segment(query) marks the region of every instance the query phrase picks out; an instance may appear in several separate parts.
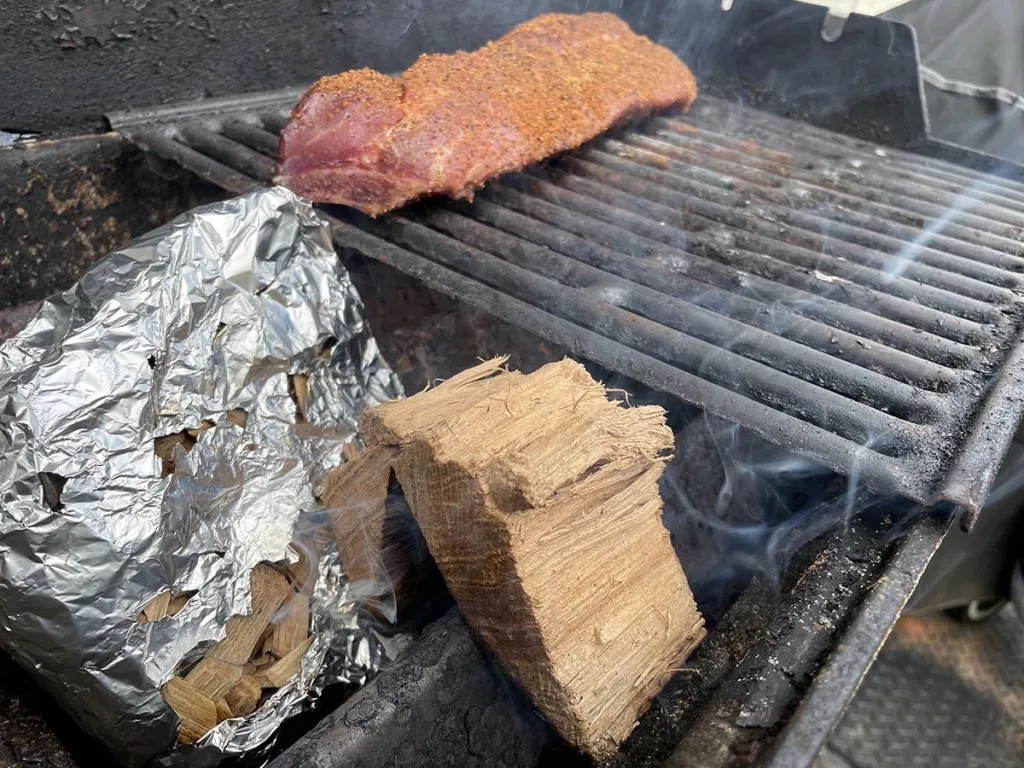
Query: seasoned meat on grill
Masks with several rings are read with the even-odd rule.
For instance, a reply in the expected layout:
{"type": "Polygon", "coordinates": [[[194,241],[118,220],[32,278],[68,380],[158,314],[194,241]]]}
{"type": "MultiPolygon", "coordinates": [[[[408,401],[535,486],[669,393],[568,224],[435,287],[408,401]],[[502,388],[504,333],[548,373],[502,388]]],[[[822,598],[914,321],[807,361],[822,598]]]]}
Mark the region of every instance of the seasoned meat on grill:
{"type": "Polygon", "coordinates": [[[422,196],[437,194],[471,198],[473,190],[492,177],[536,163],[560,151],[574,148],[618,123],[660,108],[690,105],[697,94],[693,73],[670,51],[633,32],[623,20],[606,13],[548,14],[526,22],[475,52],[423,56],[397,79],[366,68],[322,78],[301,98],[280,138],[278,182],[317,202],[341,203],[375,216],[422,196]]]}

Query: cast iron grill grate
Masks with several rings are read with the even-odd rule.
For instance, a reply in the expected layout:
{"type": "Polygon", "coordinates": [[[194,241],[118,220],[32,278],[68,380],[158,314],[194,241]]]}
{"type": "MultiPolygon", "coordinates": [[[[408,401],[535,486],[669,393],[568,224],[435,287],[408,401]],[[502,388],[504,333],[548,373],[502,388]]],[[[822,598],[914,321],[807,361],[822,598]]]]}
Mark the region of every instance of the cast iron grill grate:
{"type": "MultiPolygon", "coordinates": [[[[473,202],[428,201],[376,219],[339,207],[325,207],[338,247],[355,249],[597,362],[737,423],[881,491],[932,504],[945,500],[966,507],[975,518],[1022,411],[1024,344],[1024,185],[941,161],[886,148],[704,96],[688,114],[655,117],[638,126],[605,136],[544,166],[509,175],[481,190],[473,202]]],[[[273,177],[278,137],[299,90],[111,116],[112,125],[141,148],[176,162],[228,190],[239,193],[273,177]]]]}

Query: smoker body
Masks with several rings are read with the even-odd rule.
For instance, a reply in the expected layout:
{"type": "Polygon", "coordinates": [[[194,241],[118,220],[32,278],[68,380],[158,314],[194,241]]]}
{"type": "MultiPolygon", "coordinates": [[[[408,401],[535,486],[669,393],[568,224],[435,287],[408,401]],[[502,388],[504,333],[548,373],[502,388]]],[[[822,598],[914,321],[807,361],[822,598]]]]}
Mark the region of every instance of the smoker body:
{"type": "MultiPolygon", "coordinates": [[[[427,0],[415,9],[398,0],[350,4],[326,3],[285,10],[272,3],[253,3],[243,12],[203,7],[182,27],[163,23],[162,10],[143,11],[90,0],[76,10],[56,9],[56,20],[18,10],[4,24],[21,23],[24,33],[0,53],[0,66],[27,76],[0,82],[0,103],[13,105],[0,128],[22,132],[99,131],[85,138],[51,139],[0,150],[1,261],[11,276],[0,285],[0,306],[12,325],[23,307],[73,280],[92,258],[182,210],[259,181],[273,150],[223,155],[226,117],[239,117],[273,136],[297,91],[274,92],[345,67],[370,65],[387,71],[404,68],[421,52],[475,47],[538,12],[610,9],[623,15],[634,28],[684,53],[724,126],[748,127],[752,109],[837,132],[833,150],[850,151],[842,135],[957,163],[972,180],[997,170],[1000,184],[1024,178],[1016,166],[929,138],[912,31],[905,27],[854,15],[834,43],[822,38],[825,9],[777,0],[738,0],[727,13],[711,0],[622,3],[536,2],[515,5],[427,0]],[[148,107],[206,95],[223,96],[219,101],[148,107]],[[200,56],[211,63],[201,78],[188,68],[200,56]],[[48,90],[29,87],[40,79],[57,84],[48,90]]],[[[845,531],[806,542],[775,585],[755,581],[730,603],[691,665],[701,674],[676,676],[628,744],[618,764],[729,765],[756,754],[778,766],[809,764],[835,723],[948,530],[955,511],[946,503],[908,519],[905,508],[895,503],[887,523],[881,512],[845,531]]],[[[561,326],[494,294],[496,280],[452,279],[442,265],[404,254],[433,246],[410,224],[401,239],[347,213],[334,211],[339,251],[367,301],[370,320],[389,360],[408,358],[406,388],[416,390],[423,360],[435,365],[427,379],[451,374],[479,356],[512,350],[521,362],[542,361],[567,350],[632,380],[643,379],[644,366],[622,364],[626,357],[561,326]],[[470,341],[456,349],[441,338],[453,335],[470,341]]],[[[553,765],[568,756],[539,728],[502,694],[525,754],[553,765]]],[[[919,607],[948,606],[986,591],[960,573],[943,568],[935,587],[921,588],[919,607]]],[[[986,454],[995,464],[1018,419],[1012,407],[993,413],[992,426],[1003,435],[986,454]]],[[[995,528],[994,544],[1016,517],[1016,498],[1011,494],[995,528]]],[[[453,718],[418,702],[421,730],[453,718]]],[[[491,662],[472,654],[470,679],[495,679],[491,662]]],[[[420,211],[420,215],[471,229],[447,209],[420,211]]],[[[391,757],[369,742],[353,751],[380,764],[391,757]]],[[[446,745],[421,732],[410,740],[445,755],[446,745]]],[[[417,689],[451,705],[459,696],[436,696],[427,684],[417,689]]],[[[987,538],[975,556],[993,562],[987,538]]],[[[334,718],[345,718],[364,697],[342,707],[334,718]]],[[[696,413],[685,406],[679,423],[691,423],[696,413]]],[[[404,669],[416,669],[421,659],[414,652],[404,669]]],[[[649,376],[645,386],[669,391],[649,376]]],[[[984,515],[975,536],[990,524],[984,515]]]]}

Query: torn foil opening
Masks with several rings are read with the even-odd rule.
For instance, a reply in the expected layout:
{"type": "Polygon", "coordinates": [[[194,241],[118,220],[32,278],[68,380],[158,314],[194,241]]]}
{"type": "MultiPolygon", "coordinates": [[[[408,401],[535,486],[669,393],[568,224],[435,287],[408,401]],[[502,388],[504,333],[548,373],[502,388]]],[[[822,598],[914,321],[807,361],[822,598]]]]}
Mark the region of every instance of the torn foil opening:
{"type": "Polygon", "coordinates": [[[342,462],[363,407],[402,396],[400,382],[382,359],[364,318],[361,301],[331,246],[328,229],[307,203],[283,188],[269,188],[195,210],[98,261],[75,286],[45,303],[30,325],[0,349],[0,642],[80,723],[130,766],[164,755],[175,744],[179,722],[159,690],[196,652],[223,639],[229,617],[250,612],[250,571],[260,562],[296,562],[304,553],[318,575],[311,593],[310,643],[298,676],[272,693],[252,716],[224,720],[195,745],[160,761],[210,764],[224,754],[247,752],[266,743],[281,723],[331,682],[362,682],[381,662],[381,643],[359,618],[316,495],[326,471],[342,462]],[[177,612],[154,621],[139,621],[144,608],[163,591],[180,598],[177,612]]]}

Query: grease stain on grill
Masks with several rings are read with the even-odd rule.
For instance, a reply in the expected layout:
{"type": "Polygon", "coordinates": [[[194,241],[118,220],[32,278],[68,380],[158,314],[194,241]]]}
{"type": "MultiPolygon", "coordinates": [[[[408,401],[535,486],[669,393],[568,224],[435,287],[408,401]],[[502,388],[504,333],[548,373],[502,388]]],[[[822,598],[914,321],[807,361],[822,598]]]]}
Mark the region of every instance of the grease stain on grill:
{"type": "MultiPolygon", "coordinates": [[[[338,244],[390,265],[439,290],[549,339],[575,353],[684,400],[843,473],[854,470],[873,489],[931,504],[947,500],[978,511],[1022,408],[1019,383],[1008,372],[1024,361],[1024,257],[1024,186],[936,159],[878,146],[704,95],[687,115],[661,115],[604,136],[543,166],[508,175],[482,189],[471,204],[434,199],[374,220],[338,207],[326,207],[338,244]]],[[[278,140],[296,91],[110,117],[113,125],[140,147],[164,156],[229,190],[240,192],[271,178],[278,140]]]]}

